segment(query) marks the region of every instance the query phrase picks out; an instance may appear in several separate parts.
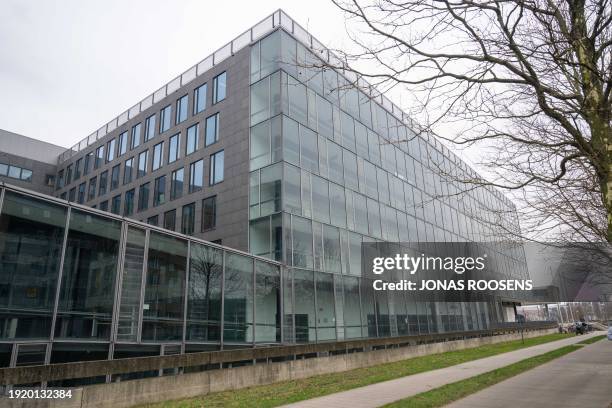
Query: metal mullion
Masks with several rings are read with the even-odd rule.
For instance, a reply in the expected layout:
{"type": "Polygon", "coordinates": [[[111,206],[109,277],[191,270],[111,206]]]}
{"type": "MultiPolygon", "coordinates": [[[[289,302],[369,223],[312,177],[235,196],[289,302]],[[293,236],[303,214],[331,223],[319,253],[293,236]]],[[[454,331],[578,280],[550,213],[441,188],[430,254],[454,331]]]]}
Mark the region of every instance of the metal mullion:
{"type": "Polygon", "coordinates": [[[143,312],[144,299],[146,280],[146,275],[148,271],[148,258],[150,235],[150,230],[146,228],[145,233],[145,240],[142,271],[140,292],[139,311],[137,329],[137,342],[139,345],[142,341],[143,312]]]}
{"type": "MultiPolygon", "coordinates": [[[[58,274],[55,297],[51,325],[51,330],[49,338],[51,342],[54,340],[55,334],[55,326],[56,326],[59,301],[61,290],[61,285],[63,276],[63,272],[65,260],[65,253],[67,248],[67,244],[70,221],[72,213],[72,209],[70,205],[67,208],[64,234],[58,274]]],[[[48,364],[48,361],[45,362],[48,364]]]]}
{"type": "Polygon", "coordinates": [[[224,340],[224,313],[225,305],[225,280],[226,256],[226,252],[224,249],[222,252],[222,271],[221,294],[221,305],[220,328],[220,349],[223,350],[224,340]]]}
{"type": "Polygon", "coordinates": [[[0,188],[0,213],[1,215],[4,200],[4,196],[6,191],[6,188],[2,188],[1,190],[0,188]]]}
{"type": "Polygon", "coordinates": [[[187,260],[186,265],[185,287],[184,294],[183,324],[183,329],[181,347],[181,353],[185,352],[186,331],[187,321],[188,298],[189,290],[189,280],[190,268],[191,246],[191,240],[188,240],[187,260]]]}
{"type": "Polygon", "coordinates": [[[115,285],[115,298],[113,310],[113,314],[111,326],[111,336],[110,340],[112,345],[117,339],[118,321],[120,308],[121,304],[122,284],[124,276],[125,258],[125,254],[127,242],[128,223],[122,222],[121,231],[121,241],[118,260],[117,271],[117,275],[115,285]]]}
{"type": "MultiPolygon", "coordinates": [[[[363,322],[362,320],[363,316],[362,294],[361,287],[362,282],[362,278],[360,275],[358,278],[357,276],[358,288],[359,305],[360,309],[360,330],[362,339],[364,337],[363,322]]],[[[366,325],[367,323],[367,318],[366,320],[366,325]]]]}
{"type": "MultiPolygon", "coordinates": [[[[252,259],[252,286],[253,284],[252,293],[252,309],[253,307],[252,315],[253,319],[252,326],[252,344],[255,348],[256,340],[255,336],[256,322],[256,276],[255,259],[252,259]]],[[[270,217],[268,217],[269,226],[270,224],[270,217]]]]}

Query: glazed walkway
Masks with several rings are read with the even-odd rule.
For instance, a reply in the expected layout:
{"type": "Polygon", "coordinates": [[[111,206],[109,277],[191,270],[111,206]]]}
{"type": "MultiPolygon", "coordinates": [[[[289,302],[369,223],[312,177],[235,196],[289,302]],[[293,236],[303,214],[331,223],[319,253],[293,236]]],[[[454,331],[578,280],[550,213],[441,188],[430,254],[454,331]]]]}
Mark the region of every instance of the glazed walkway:
{"type": "MultiPolygon", "coordinates": [[[[593,336],[602,334],[602,331],[583,336],[576,336],[498,355],[472,361],[436,370],[421,373],[329,395],[283,406],[287,408],[372,408],[377,407],[449,384],[509,365],[528,358],[543,354],[567,345],[573,344],[593,336]]],[[[554,381],[552,377],[546,376],[549,381],[554,381]]],[[[489,402],[488,407],[492,406],[489,402]]]]}

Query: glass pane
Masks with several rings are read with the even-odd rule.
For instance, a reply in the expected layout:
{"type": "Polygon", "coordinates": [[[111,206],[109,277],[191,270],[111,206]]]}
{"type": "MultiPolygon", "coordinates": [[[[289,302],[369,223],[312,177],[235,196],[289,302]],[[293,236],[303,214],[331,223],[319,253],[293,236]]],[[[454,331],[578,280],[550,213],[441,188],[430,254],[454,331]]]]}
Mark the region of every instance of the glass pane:
{"type": "Polygon", "coordinates": [[[223,261],[223,254],[221,250],[192,242],[190,261],[188,296],[187,323],[187,340],[196,341],[220,341],[221,304],[222,300],[221,294],[223,261]]]}
{"type": "Polygon", "coordinates": [[[275,265],[265,263],[257,260],[255,264],[256,270],[256,293],[255,297],[256,301],[256,327],[255,338],[256,342],[280,342],[280,280],[279,267],[275,265]]]}
{"type": "Polygon", "coordinates": [[[359,279],[355,277],[343,276],[344,296],[343,295],[344,304],[344,321],[346,338],[357,338],[362,336],[361,331],[360,299],[359,296],[359,279]]]}
{"type": "Polygon", "coordinates": [[[66,217],[66,208],[33,198],[12,193],[6,192],[0,220],[0,301],[0,339],[25,338],[47,338],[50,334],[50,325],[56,289],[66,217]]]}
{"type": "Polygon", "coordinates": [[[224,316],[224,342],[253,342],[253,259],[248,257],[227,252],[226,257],[225,277],[224,316]]]}
{"type": "Polygon", "coordinates": [[[333,340],[336,339],[335,316],[334,289],[332,274],[318,272],[315,273],[316,279],[316,292],[317,314],[317,341],[333,340]]]}
{"type": "Polygon", "coordinates": [[[86,338],[109,339],[112,313],[114,301],[114,286],[118,263],[121,222],[73,209],[70,216],[68,238],[65,256],[55,336],[62,338],[86,338]]]}
{"type": "Polygon", "coordinates": [[[296,343],[305,342],[312,342],[316,341],[315,324],[315,305],[314,301],[315,297],[314,291],[313,272],[304,270],[294,270],[294,277],[295,327],[296,343]]]}
{"type": "Polygon", "coordinates": [[[117,333],[117,339],[121,341],[136,341],[138,334],[138,327],[141,296],[142,278],[144,263],[144,259],[145,231],[130,226],[127,233],[124,261],[124,267],[121,286],[121,295],[117,333]]]}
{"type": "Polygon", "coordinates": [[[183,316],[187,253],[187,241],[153,232],[151,232],[150,237],[144,303],[142,336],[143,340],[151,340],[156,341],[163,340],[178,341],[182,339],[183,316]]]}

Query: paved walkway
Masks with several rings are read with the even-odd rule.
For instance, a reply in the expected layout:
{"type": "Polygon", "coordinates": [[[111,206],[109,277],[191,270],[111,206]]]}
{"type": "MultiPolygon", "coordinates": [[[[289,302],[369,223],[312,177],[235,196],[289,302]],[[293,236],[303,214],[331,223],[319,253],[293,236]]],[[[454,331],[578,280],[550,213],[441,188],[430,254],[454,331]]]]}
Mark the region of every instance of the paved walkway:
{"type": "Polygon", "coordinates": [[[573,344],[602,332],[581,336],[573,336],[569,338],[497,355],[464,363],[441,369],[421,373],[354,389],[287,405],[284,407],[299,408],[374,408],[436,388],[490,371],[500,367],[506,366],[522,360],[542,354],[567,345],[573,344]]]}
{"type": "Polygon", "coordinates": [[[532,408],[565,407],[597,407],[606,408],[612,405],[612,341],[605,339],[590,345],[585,346],[581,349],[504,381],[471,395],[448,406],[454,408],[472,408],[488,407],[505,408],[528,407],[532,408]]]}

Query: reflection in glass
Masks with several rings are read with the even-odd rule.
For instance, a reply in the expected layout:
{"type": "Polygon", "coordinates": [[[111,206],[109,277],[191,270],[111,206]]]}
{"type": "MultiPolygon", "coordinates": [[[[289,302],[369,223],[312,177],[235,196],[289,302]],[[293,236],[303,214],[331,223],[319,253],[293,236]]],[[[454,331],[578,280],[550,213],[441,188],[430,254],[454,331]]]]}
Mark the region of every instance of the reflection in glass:
{"type": "Polygon", "coordinates": [[[199,244],[192,243],[191,247],[189,277],[187,316],[187,333],[186,340],[195,341],[220,341],[221,304],[221,294],[223,263],[223,252],[219,249],[199,244]]]}
{"type": "Polygon", "coordinates": [[[256,261],[255,264],[256,281],[255,279],[256,321],[255,342],[280,342],[280,280],[279,267],[275,265],[265,263],[260,261],[256,261]]]}
{"type": "Polygon", "coordinates": [[[224,286],[224,342],[253,342],[253,260],[248,257],[227,252],[226,257],[225,279],[224,286]]]}

